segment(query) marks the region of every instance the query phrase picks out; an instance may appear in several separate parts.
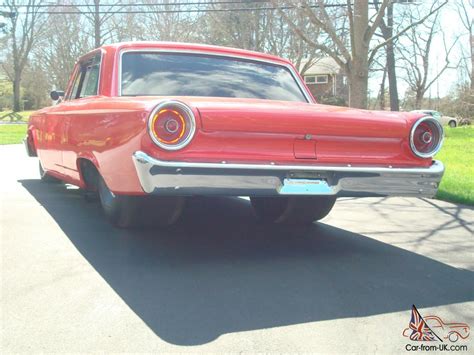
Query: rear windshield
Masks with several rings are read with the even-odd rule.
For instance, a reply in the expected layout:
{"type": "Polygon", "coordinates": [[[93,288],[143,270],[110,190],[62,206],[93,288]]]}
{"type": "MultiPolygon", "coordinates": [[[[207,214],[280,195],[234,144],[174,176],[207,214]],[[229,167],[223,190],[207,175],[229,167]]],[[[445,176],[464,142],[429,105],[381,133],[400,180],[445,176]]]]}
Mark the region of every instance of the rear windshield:
{"type": "Polygon", "coordinates": [[[226,57],[211,56],[194,54],[188,54],[133,52],[125,52],[122,57],[122,72],[121,95],[126,96],[141,96],[145,95],[162,96],[198,96],[244,98],[252,98],[291,101],[307,101],[289,69],[283,66],[226,57]]]}

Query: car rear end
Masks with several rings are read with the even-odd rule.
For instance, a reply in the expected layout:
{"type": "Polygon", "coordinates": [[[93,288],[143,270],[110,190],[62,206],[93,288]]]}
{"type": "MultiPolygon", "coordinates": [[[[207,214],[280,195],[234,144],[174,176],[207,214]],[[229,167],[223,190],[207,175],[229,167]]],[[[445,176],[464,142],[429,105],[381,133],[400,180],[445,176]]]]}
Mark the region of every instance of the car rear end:
{"type": "Polygon", "coordinates": [[[146,193],[169,195],[177,194],[192,195],[198,194],[267,196],[290,195],[384,196],[389,195],[431,197],[435,195],[444,170],[442,163],[432,160],[432,156],[440,149],[444,132],[437,121],[428,117],[390,117],[390,114],[333,108],[311,104],[292,104],[254,100],[204,100],[183,97],[179,99],[167,99],[157,105],[148,118],[148,139],[143,142],[143,149],[135,153],[133,158],[142,187],[146,193]]]}
{"type": "Polygon", "coordinates": [[[444,171],[443,163],[433,160],[443,141],[443,129],[435,118],[420,114],[369,111],[316,104],[294,67],[286,61],[247,53],[208,49],[191,45],[192,48],[145,47],[124,49],[120,53],[120,70],[118,95],[150,107],[146,114],[146,127],[138,149],[131,153],[142,192],[149,196],[163,197],[204,195],[249,196],[257,216],[269,221],[287,223],[309,223],[328,214],[338,196],[406,196],[431,197],[435,195],[444,171]]]}

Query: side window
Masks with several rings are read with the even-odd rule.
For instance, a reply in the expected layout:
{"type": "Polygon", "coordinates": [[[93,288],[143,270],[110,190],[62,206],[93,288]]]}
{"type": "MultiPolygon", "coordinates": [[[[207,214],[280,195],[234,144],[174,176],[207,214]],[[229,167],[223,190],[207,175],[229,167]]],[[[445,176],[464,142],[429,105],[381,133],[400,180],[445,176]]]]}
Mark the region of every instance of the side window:
{"type": "Polygon", "coordinates": [[[75,99],[77,94],[78,89],[82,74],[81,70],[77,70],[73,79],[73,82],[71,90],[66,99],[68,100],[73,99],[75,99]]]}
{"type": "Polygon", "coordinates": [[[85,97],[90,96],[97,95],[98,91],[99,72],[100,62],[100,55],[96,55],[90,64],[89,62],[85,69],[85,74],[83,86],[83,90],[81,92],[80,97],[85,97]]]}
{"type": "Polygon", "coordinates": [[[81,98],[96,95],[98,94],[98,85],[99,81],[100,65],[101,55],[99,54],[93,58],[81,64],[81,67],[76,78],[75,79],[72,90],[71,99],[81,98]]]}

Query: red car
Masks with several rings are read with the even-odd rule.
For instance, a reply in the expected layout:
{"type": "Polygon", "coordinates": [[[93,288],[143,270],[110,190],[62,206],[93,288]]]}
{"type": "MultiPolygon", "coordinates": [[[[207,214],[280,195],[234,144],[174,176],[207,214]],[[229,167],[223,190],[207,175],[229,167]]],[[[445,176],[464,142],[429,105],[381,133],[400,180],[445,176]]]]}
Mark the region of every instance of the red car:
{"type": "Polygon", "coordinates": [[[437,120],[423,114],[368,111],[317,104],[295,68],[289,61],[275,56],[243,50],[203,45],[154,42],[131,42],[103,46],[81,57],[76,64],[66,91],[51,93],[57,104],[31,114],[25,143],[29,155],[39,157],[41,178],[61,180],[92,192],[97,191],[106,216],[116,225],[124,227],[151,222],[163,225],[174,223],[180,214],[186,197],[197,195],[249,196],[257,216],[266,221],[291,224],[307,224],[327,216],[339,196],[406,196],[431,197],[435,195],[444,170],[442,163],[432,159],[442,145],[443,130],[437,120]]]}

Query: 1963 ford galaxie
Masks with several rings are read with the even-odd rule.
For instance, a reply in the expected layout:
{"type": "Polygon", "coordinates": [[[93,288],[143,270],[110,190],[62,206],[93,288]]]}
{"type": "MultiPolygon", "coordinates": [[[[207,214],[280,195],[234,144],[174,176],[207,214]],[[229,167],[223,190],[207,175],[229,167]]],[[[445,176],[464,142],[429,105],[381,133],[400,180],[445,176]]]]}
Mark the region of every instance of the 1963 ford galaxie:
{"type": "Polygon", "coordinates": [[[444,170],[442,163],[431,159],[442,146],[443,130],[437,120],[422,114],[368,111],[317,104],[292,64],[286,60],[271,55],[229,48],[179,43],[135,42],[103,46],[81,57],[75,67],[66,91],[51,93],[57,104],[35,112],[30,118],[25,144],[29,155],[39,157],[42,180],[60,180],[98,194],[106,216],[116,225],[124,227],[150,222],[164,225],[174,223],[179,217],[186,198],[197,195],[249,196],[256,215],[269,223],[306,224],[327,216],[339,196],[385,196],[389,195],[431,197],[435,195],[444,170]]]}

